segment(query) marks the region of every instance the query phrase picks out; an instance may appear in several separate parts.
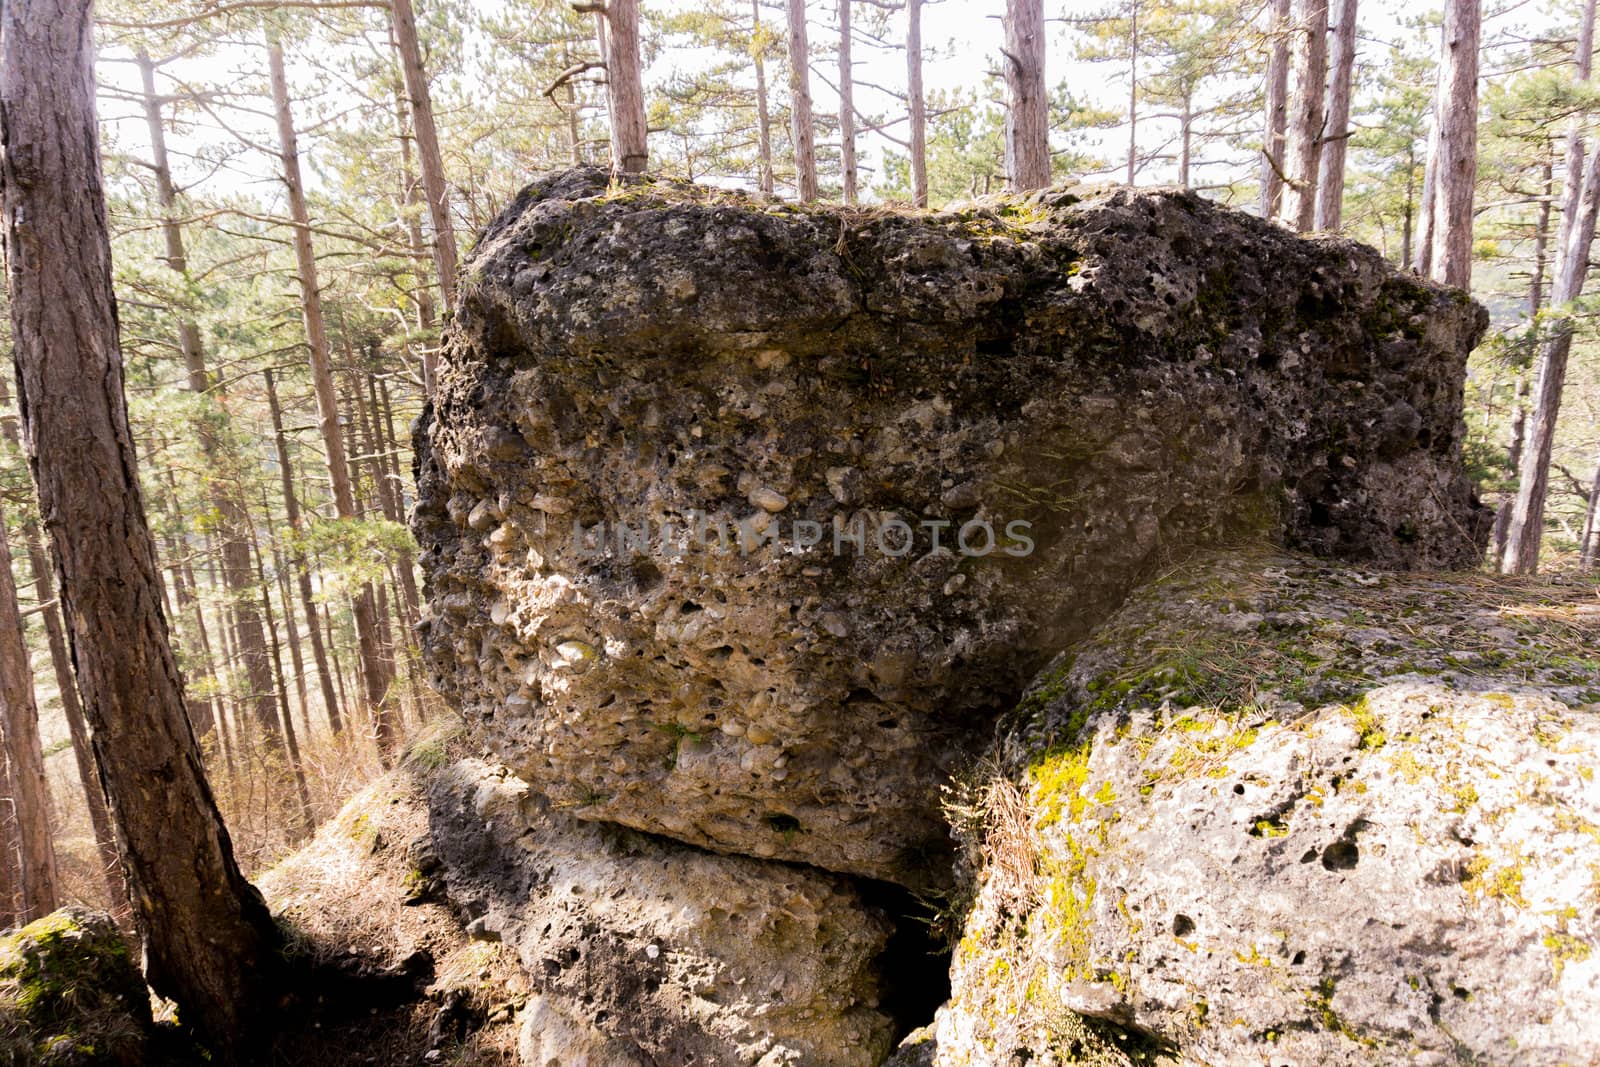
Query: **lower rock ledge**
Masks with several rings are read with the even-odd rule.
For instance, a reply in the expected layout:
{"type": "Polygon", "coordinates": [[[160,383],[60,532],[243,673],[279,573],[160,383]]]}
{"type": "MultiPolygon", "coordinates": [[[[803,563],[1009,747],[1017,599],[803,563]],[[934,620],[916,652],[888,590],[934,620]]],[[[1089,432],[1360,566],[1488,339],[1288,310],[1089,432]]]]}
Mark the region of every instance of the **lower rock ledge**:
{"type": "Polygon", "coordinates": [[[524,1016],[523,1063],[628,1067],[636,1064],[876,1067],[890,1053],[897,1023],[880,1004],[878,962],[890,940],[891,922],[844,878],[781,863],[719,855],[610,826],[574,819],[554,810],[507,770],[468,759],[441,773],[430,790],[430,825],[450,900],[466,917],[474,936],[503,940],[515,950],[538,993],[524,1016]]]}

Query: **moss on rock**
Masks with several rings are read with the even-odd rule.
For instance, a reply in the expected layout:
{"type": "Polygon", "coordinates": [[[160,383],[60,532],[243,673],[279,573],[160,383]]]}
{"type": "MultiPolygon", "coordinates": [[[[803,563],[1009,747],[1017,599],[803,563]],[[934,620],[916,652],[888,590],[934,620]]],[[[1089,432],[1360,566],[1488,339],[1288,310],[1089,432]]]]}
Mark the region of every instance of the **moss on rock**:
{"type": "Polygon", "coordinates": [[[118,929],[106,915],[71,906],[60,910],[0,938],[0,1063],[14,1067],[137,1067],[146,1063],[152,1024],[149,994],[118,929]]]}

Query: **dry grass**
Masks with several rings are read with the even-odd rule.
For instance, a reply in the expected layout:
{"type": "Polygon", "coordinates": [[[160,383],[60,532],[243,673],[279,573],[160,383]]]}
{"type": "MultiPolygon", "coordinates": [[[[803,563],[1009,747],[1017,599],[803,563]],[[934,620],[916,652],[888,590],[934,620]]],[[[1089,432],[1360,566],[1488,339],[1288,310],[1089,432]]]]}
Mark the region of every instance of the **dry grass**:
{"type": "Polygon", "coordinates": [[[405,903],[417,881],[406,846],[427,834],[426,785],[429,775],[443,763],[465,753],[458,729],[447,719],[422,732],[403,764],[361,790],[301,848],[255,878],[273,910],[295,939],[297,950],[320,962],[357,963],[364,972],[394,971],[416,952],[428,953],[435,971],[425,998],[370,1011],[367,1016],[334,1026],[284,1031],[272,1062],[284,1064],[417,1064],[434,1045],[429,1030],[451,993],[480,1024],[465,1035],[440,1042],[438,1064],[516,1064],[516,1014],[529,990],[514,953],[499,944],[469,941],[457,919],[440,902],[405,903]]]}

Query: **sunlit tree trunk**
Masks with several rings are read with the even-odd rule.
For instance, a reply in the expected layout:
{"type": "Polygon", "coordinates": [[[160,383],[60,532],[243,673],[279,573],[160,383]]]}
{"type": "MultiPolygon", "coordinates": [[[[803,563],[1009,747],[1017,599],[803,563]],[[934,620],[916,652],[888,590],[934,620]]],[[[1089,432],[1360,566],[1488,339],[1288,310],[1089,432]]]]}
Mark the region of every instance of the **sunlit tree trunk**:
{"type": "MultiPolygon", "coordinates": [[[[234,611],[252,710],[268,744],[282,743],[277,727],[278,712],[265,633],[253,600],[247,521],[239,494],[236,458],[224,438],[226,414],[213,395],[213,387],[197,322],[184,313],[179,319],[178,332],[188,388],[201,399],[202,407],[197,429],[199,441],[208,466],[207,490],[218,517],[224,580],[234,611]]],[[[152,147],[152,167],[161,214],[167,266],[187,282],[189,276],[184,238],[177,214],[177,198],[169,167],[160,97],[157,93],[154,78],[155,64],[142,51],[136,59],[141,73],[146,124],[152,147]]]]}
{"type": "Polygon", "coordinates": [[[769,195],[774,192],[774,180],[771,130],[765,62],[765,43],[761,21],[760,0],[751,0],[753,24],[752,47],[756,86],[759,167],[758,184],[761,191],[769,195]]]}
{"type": "Polygon", "coordinates": [[[581,3],[573,5],[581,10],[595,10],[605,66],[613,170],[620,173],[643,173],[648,165],[647,127],[641,75],[638,0],[606,0],[605,4],[581,3]]]}
{"type": "Polygon", "coordinates": [[[1480,27],[1480,0],[1446,0],[1443,33],[1443,48],[1439,73],[1436,153],[1430,169],[1435,177],[1430,231],[1429,276],[1445,284],[1466,288],[1470,285],[1474,197],[1477,157],[1478,66],[1480,27]]]}
{"type": "Polygon", "coordinates": [[[1600,204],[1600,152],[1591,152],[1582,177],[1582,191],[1577,215],[1569,232],[1550,300],[1551,307],[1562,314],[1551,325],[1539,356],[1533,410],[1529,419],[1519,473],[1519,485],[1501,568],[1504,573],[1526,574],[1536,572],[1542,537],[1550,466],[1567,365],[1573,339],[1572,304],[1582,292],[1600,204]]]}
{"type": "Polygon", "coordinates": [[[1045,87],[1045,44],[1042,0],[1006,0],[1004,66],[1008,105],[1005,125],[1007,184],[1012,191],[1022,191],[1046,187],[1050,184],[1051,172],[1048,132],[1048,100],[1045,87]]]}
{"type": "Polygon", "coordinates": [[[1330,68],[1327,95],[1326,134],[1320,155],[1315,216],[1315,230],[1332,232],[1341,229],[1347,145],[1351,131],[1350,126],[1358,5],[1358,0],[1338,0],[1336,22],[1332,28],[1330,68]]]}
{"type": "Polygon", "coordinates": [[[795,159],[797,196],[801,202],[812,202],[818,197],[818,183],[815,154],[815,138],[809,75],[809,50],[807,35],[805,0],[787,0],[789,72],[791,96],[791,134],[795,159]]]}
{"type": "Polygon", "coordinates": [[[239,1062],[275,1000],[281,961],[278,934],[262,898],[240,873],[200,762],[162,609],[154,548],[147,528],[126,410],[95,114],[92,25],[88,0],[10,0],[0,11],[0,178],[23,438],[51,543],[76,672],[98,764],[111,808],[145,951],[147,981],[179,1003],[184,1021],[211,1039],[218,1063],[239,1062]]]}
{"type": "Polygon", "coordinates": [[[1288,111],[1288,89],[1290,28],[1289,24],[1291,0],[1271,0],[1270,10],[1268,63],[1266,75],[1262,159],[1260,170],[1261,199],[1259,209],[1261,217],[1269,219],[1277,217],[1282,198],[1288,111]]]}
{"type": "MultiPolygon", "coordinates": [[[[858,198],[857,151],[853,94],[853,74],[851,14],[851,0],[838,0],[839,34],[839,115],[841,146],[841,175],[843,200],[848,205],[854,205],[858,198]]],[[[911,0],[913,5],[918,1],[911,0]]]]}
{"type": "MultiPolygon", "coordinates": [[[[926,134],[926,112],[923,78],[922,19],[922,0],[907,0],[908,27],[906,40],[908,72],[907,86],[910,130],[909,146],[913,204],[918,207],[928,207],[928,188],[926,134]]],[[[848,4],[848,0],[841,0],[841,6],[848,4]]]]}
{"type": "MultiPolygon", "coordinates": [[[[407,96],[410,104],[412,124],[433,233],[434,259],[446,316],[453,311],[457,281],[457,247],[450,207],[450,199],[434,117],[428,80],[424,67],[411,0],[391,0],[389,8],[407,96]]],[[[424,351],[424,388],[431,394],[434,374],[433,350],[431,346],[424,351]]]]}
{"type": "MultiPolygon", "coordinates": [[[[1573,333],[1570,305],[1582,294],[1600,203],[1600,153],[1586,146],[1577,117],[1569,126],[1557,256],[1557,269],[1548,304],[1560,316],[1550,325],[1537,360],[1533,410],[1524,430],[1525,440],[1518,470],[1518,492],[1508,526],[1505,548],[1499,562],[1503,573],[1523,574],[1536,572],[1542,540],[1549,471],[1573,333]]],[[[1582,84],[1591,78],[1596,0],[1586,0],[1579,28],[1576,51],[1576,79],[1582,84]]]]}
{"type": "MultiPolygon", "coordinates": [[[[357,517],[346,454],[340,428],[339,404],[331,368],[317,269],[299,163],[299,155],[280,42],[273,35],[268,42],[270,72],[280,143],[283,176],[288,196],[313,385],[319,413],[319,423],[336,512],[340,520],[349,521],[357,517]]],[[[354,593],[353,608],[361,663],[364,671],[366,704],[372,716],[376,740],[385,759],[390,756],[396,740],[389,701],[389,677],[383,666],[372,586],[366,582],[354,593]]]]}
{"type": "Polygon", "coordinates": [[[1296,9],[1296,45],[1294,63],[1294,96],[1288,136],[1289,183],[1285,200],[1284,219],[1299,231],[1309,231],[1314,227],[1318,177],[1325,122],[1325,89],[1327,74],[1328,0],[1299,0],[1296,9]]]}

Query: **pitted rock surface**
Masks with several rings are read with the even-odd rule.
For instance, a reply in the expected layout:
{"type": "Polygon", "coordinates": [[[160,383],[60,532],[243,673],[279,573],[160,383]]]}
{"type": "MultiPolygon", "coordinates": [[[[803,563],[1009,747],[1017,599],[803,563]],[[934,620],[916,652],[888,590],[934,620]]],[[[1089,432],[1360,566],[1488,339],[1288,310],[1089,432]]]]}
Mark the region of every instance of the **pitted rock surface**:
{"type": "Polygon", "coordinates": [[[418,430],[419,498],[414,520],[432,601],[423,639],[434,679],[529,786],[582,818],[618,823],[723,852],[784,859],[919,886],[942,881],[949,864],[938,790],[1047,659],[1098,623],[1160,561],[1187,547],[1246,531],[1302,549],[1383,567],[1450,566],[1476,559],[1486,526],[1459,464],[1462,367],[1487,318],[1463,296],[1394,271],[1371,249],[1338,240],[1309,241],[1185,193],[1063,190],[916,215],[783,205],[645,178],[613,187],[604,173],[577,170],[530,185],[486,232],[467,266],[431,412],[418,430]],[[764,536],[746,552],[688,543],[697,517],[764,536]],[[608,551],[583,547],[605,523],[608,551]],[[1031,552],[1005,529],[1022,521],[1031,552]]]}
{"type": "Polygon", "coordinates": [[[1116,1062],[1133,1048],[1189,1064],[1587,1063],[1600,1040],[1600,841],[1600,584],[1489,579],[1480,575],[1387,575],[1272,554],[1233,553],[1188,564],[1136,594],[1103,627],[1042,674],[988,765],[1006,771],[966,786],[973,897],[953,966],[954,994],[937,1024],[939,1067],[1011,1063],[1116,1062]]]}

